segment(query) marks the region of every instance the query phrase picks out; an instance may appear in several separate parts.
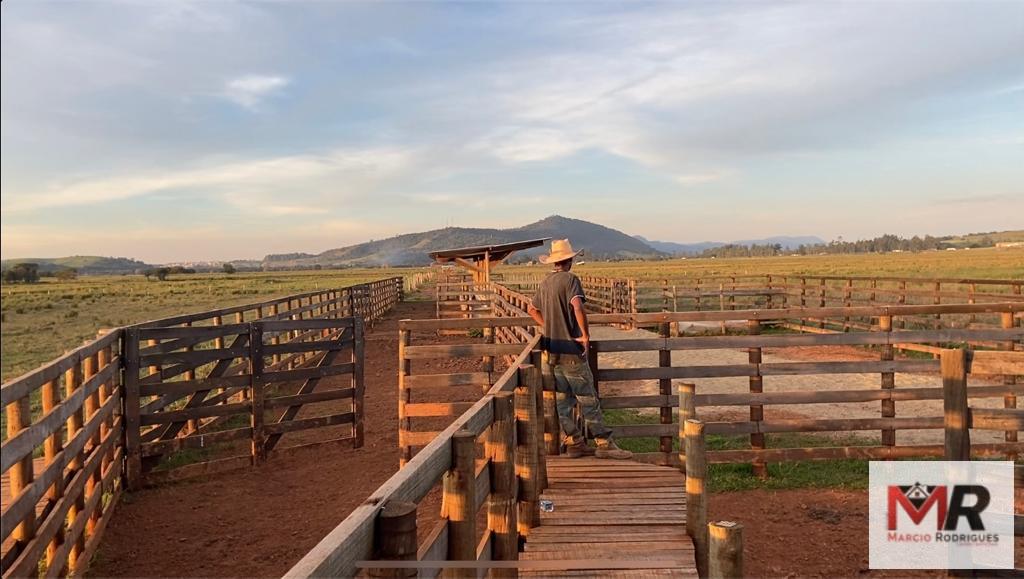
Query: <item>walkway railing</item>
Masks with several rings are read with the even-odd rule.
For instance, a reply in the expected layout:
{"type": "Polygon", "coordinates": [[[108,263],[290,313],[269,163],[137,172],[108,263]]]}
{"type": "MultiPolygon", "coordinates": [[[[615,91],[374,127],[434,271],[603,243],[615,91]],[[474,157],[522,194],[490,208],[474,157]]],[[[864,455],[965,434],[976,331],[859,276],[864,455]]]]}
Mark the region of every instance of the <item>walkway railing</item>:
{"type": "MultiPolygon", "coordinates": [[[[372,560],[447,561],[515,560],[518,556],[518,541],[539,521],[539,496],[544,484],[539,414],[540,370],[527,362],[539,339],[532,339],[488,392],[434,438],[397,473],[384,483],[285,575],[291,577],[354,576],[362,569],[373,568],[372,560]],[[441,518],[420,542],[415,508],[440,482],[443,489],[443,512],[441,518]],[[486,507],[487,528],[477,529],[477,513],[486,507]]],[[[419,576],[434,577],[440,569],[419,568],[419,576]]],[[[463,320],[451,320],[457,328],[463,320]]]]}

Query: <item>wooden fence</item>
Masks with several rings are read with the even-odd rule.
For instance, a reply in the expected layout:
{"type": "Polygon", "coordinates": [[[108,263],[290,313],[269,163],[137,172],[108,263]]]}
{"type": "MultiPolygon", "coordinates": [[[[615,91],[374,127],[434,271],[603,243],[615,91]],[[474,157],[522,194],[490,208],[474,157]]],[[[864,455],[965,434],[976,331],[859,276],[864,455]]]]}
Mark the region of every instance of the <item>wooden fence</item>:
{"type": "MultiPolygon", "coordinates": [[[[539,523],[539,496],[545,485],[543,455],[540,444],[540,378],[538,368],[527,363],[537,343],[537,337],[524,348],[487,393],[433,439],[409,463],[374,492],[285,575],[291,577],[354,576],[373,564],[360,565],[360,561],[385,560],[435,561],[498,561],[518,559],[518,540],[539,523]],[[443,493],[441,518],[420,541],[415,508],[439,483],[443,493]],[[486,528],[477,528],[482,508],[486,513],[486,528]]],[[[418,571],[388,569],[393,576],[414,576],[418,571]]],[[[435,577],[440,569],[418,569],[419,577],[435,577]]],[[[471,320],[451,320],[447,322],[455,329],[471,320]]],[[[485,573],[464,572],[479,578],[485,573]]]]}
{"type": "Polygon", "coordinates": [[[126,423],[127,481],[130,489],[146,483],[208,474],[260,463],[277,448],[284,434],[328,427],[330,434],[319,434],[316,442],[298,445],[303,447],[344,442],[360,448],[363,438],[363,356],[364,342],[362,318],[272,320],[208,327],[129,328],[126,333],[125,403],[126,423]],[[161,469],[162,463],[184,451],[202,452],[201,457],[175,469],[161,469]],[[342,387],[337,380],[323,384],[322,378],[344,375],[350,377],[342,387]]]}
{"type": "MultiPolygon", "coordinates": [[[[636,325],[659,328],[659,338],[592,341],[591,363],[599,387],[611,382],[639,384],[638,391],[601,396],[604,409],[638,410],[638,422],[614,427],[618,438],[655,438],[659,450],[638,455],[639,459],[664,464],[677,464],[678,423],[675,416],[679,401],[674,392],[683,384],[719,379],[746,380],[745,393],[706,393],[699,383],[693,400],[698,407],[744,409],[747,418],[707,422],[708,434],[748,436],[749,450],[717,450],[708,454],[710,462],[750,462],[762,473],[767,462],[810,459],[919,457],[942,455],[941,445],[896,445],[896,431],[942,429],[942,413],[917,412],[897,417],[897,406],[914,410],[914,401],[942,400],[941,387],[897,387],[899,376],[939,374],[940,361],[911,358],[896,359],[895,348],[914,344],[936,349],[954,344],[995,345],[1008,352],[1018,348],[1024,333],[1018,322],[1024,311],[1024,303],[982,304],[835,308],[794,308],[766,310],[591,315],[592,324],[636,325]],[[831,334],[787,335],[761,334],[762,328],[795,317],[841,316],[854,315],[875,320],[871,330],[831,334]],[[768,448],[766,436],[782,433],[859,432],[874,430],[880,434],[881,444],[863,446],[846,444],[811,448],[768,448]],[[810,346],[856,346],[877,348],[877,360],[851,360],[844,356],[813,362],[764,362],[762,351],[810,346]],[[1010,322],[998,329],[972,328],[932,330],[896,330],[901,316],[994,314],[1010,322]],[[793,405],[834,405],[875,403],[879,404],[877,417],[841,418],[765,418],[765,407],[784,411],[793,405]],[[746,358],[730,364],[673,365],[672,352],[746,349],[746,358]],[[742,335],[670,337],[669,324],[738,322],[742,335]],[[657,352],[651,367],[617,368],[601,364],[602,353],[657,352]],[[832,388],[829,376],[877,374],[878,388],[832,388]],[[820,387],[795,389],[773,386],[786,384],[786,376],[821,376],[820,387]],[[655,424],[650,421],[652,411],[658,417],[655,424]]],[[[972,385],[970,392],[972,399],[1001,398],[1006,408],[1016,408],[1016,399],[1024,390],[1012,371],[991,383],[972,385]]],[[[466,324],[518,326],[527,332],[531,320],[521,315],[524,296],[496,285],[497,304],[516,317],[466,320],[466,324]]],[[[1004,442],[976,445],[976,451],[990,455],[1007,455],[1018,449],[1016,430],[1006,430],[1004,442]]],[[[544,433],[547,441],[558,441],[557,431],[544,433]]],[[[548,416],[545,424],[557,423],[548,416]]]]}
{"type": "Polygon", "coordinates": [[[38,575],[55,576],[83,572],[93,554],[122,489],[123,434],[120,331],[113,331],[19,378],[3,384],[2,393],[7,415],[7,439],[3,444],[0,459],[2,471],[10,477],[2,513],[3,577],[38,575]]]}
{"type": "Polygon", "coordinates": [[[401,320],[399,326],[398,412],[400,459],[402,466],[411,460],[417,449],[428,445],[451,420],[469,409],[503,374],[503,368],[507,362],[514,359],[533,338],[533,334],[521,332],[524,322],[488,319],[482,323],[478,319],[416,320],[401,320]],[[414,337],[432,337],[439,332],[467,334],[471,327],[479,332],[479,338],[471,342],[418,345],[413,342],[414,337]],[[413,373],[420,364],[429,360],[461,361],[463,371],[452,373],[429,373],[437,370],[427,363],[428,372],[413,373]]]}
{"type": "MultiPolygon", "coordinates": [[[[637,312],[637,282],[631,279],[621,278],[611,278],[580,275],[580,279],[587,299],[586,306],[587,312],[608,314],[619,313],[630,313],[637,312]]],[[[499,274],[492,275],[492,279],[507,289],[531,296],[545,276],[544,274],[499,274]]]]}
{"type": "MultiPolygon", "coordinates": [[[[361,375],[361,354],[353,336],[320,336],[347,324],[354,334],[359,322],[344,320],[354,315],[371,324],[402,298],[402,277],[344,288],[298,294],[274,300],[173,317],[103,332],[97,339],[1,386],[0,397],[7,419],[7,437],[0,448],[3,477],[2,548],[3,576],[83,574],[122,491],[126,464],[141,475],[144,443],[148,458],[177,449],[188,450],[214,442],[217,436],[245,438],[238,432],[196,437],[195,427],[212,429],[221,418],[242,414],[240,404],[289,413],[293,407],[343,396],[335,391],[313,392],[309,382],[320,372],[330,373],[345,365],[308,368],[343,345],[354,350],[351,375],[361,375]],[[296,394],[249,386],[253,373],[248,362],[225,365],[225,360],[253,360],[251,332],[262,330],[262,383],[302,380],[296,394]],[[126,383],[133,376],[137,377],[139,393],[129,404],[126,383]],[[138,436],[137,459],[127,460],[128,437],[138,436]],[[175,407],[175,399],[201,400],[195,394],[205,391],[213,397],[175,407]],[[233,315],[235,324],[228,326],[222,322],[233,315]],[[127,372],[129,366],[147,371],[127,372]]],[[[293,415],[287,422],[262,425],[263,446],[300,426],[313,424],[293,415]]],[[[359,427],[361,393],[352,385],[353,410],[350,430],[359,427]]],[[[258,433],[258,412],[248,411],[249,423],[240,431],[249,435],[248,445],[258,433]]],[[[349,419],[332,415],[315,419],[340,424],[349,419]]]]}

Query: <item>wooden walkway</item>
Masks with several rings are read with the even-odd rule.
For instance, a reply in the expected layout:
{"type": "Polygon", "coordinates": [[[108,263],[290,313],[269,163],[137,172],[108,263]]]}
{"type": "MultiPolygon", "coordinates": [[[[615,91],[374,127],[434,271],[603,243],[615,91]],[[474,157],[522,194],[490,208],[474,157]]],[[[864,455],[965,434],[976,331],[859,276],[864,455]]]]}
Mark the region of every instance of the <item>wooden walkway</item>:
{"type": "Polygon", "coordinates": [[[531,530],[520,560],[567,561],[586,561],[586,569],[573,562],[573,570],[520,570],[520,575],[545,576],[584,576],[643,577],[654,576],[697,577],[694,548],[686,531],[685,476],[676,469],[629,461],[600,460],[593,458],[572,459],[548,456],[547,461],[549,486],[541,498],[554,504],[553,512],[541,512],[541,525],[531,530]]]}

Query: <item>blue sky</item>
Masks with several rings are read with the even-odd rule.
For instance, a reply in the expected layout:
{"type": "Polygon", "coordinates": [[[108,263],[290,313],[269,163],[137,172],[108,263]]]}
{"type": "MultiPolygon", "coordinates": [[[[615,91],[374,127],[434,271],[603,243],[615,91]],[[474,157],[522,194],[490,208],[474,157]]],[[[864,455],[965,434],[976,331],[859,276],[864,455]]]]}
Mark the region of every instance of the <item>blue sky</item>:
{"type": "Polygon", "coordinates": [[[447,225],[514,227],[555,213],[587,219],[650,238],[676,241],[723,240],[789,234],[852,238],[885,234],[959,233],[1024,227],[1024,2],[613,3],[267,2],[21,2],[2,4],[2,216],[2,257],[80,254],[124,255],[150,260],[258,258],[270,252],[317,251],[370,239],[447,225]]]}

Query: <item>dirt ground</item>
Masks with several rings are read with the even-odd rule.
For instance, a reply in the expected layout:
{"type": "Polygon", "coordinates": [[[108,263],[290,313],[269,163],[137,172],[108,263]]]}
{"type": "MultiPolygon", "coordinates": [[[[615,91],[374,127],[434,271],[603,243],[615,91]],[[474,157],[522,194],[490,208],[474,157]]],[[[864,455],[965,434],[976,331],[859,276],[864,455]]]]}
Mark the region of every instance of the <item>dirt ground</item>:
{"type": "MultiPolygon", "coordinates": [[[[946,577],[946,571],[870,571],[868,559],[868,533],[867,492],[823,489],[801,489],[777,491],[760,490],[712,494],[708,505],[709,520],[730,520],[744,524],[745,572],[748,577],[809,577],[820,578],[843,577],[946,577]]],[[[1016,567],[1024,566],[1024,538],[1017,537],[1015,547],[1016,567]]],[[[1017,512],[1024,512],[1024,493],[1017,491],[1017,512]]]]}
{"type": "MultiPolygon", "coordinates": [[[[400,303],[396,310],[367,333],[365,373],[365,446],[360,449],[337,447],[301,450],[269,460],[259,467],[124,494],[91,567],[90,575],[137,577],[160,576],[186,577],[213,576],[280,577],[373,491],[398,470],[397,429],[397,320],[407,318],[433,318],[434,302],[411,302],[400,303]]],[[[423,519],[436,518],[437,502],[432,496],[423,505],[423,519]]],[[[457,372],[457,362],[445,361],[437,372],[457,372]]],[[[428,372],[432,361],[416,361],[420,372],[428,372]]],[[[416,344],[431,343],[426,335],[415,337],[416,344]]]]}

